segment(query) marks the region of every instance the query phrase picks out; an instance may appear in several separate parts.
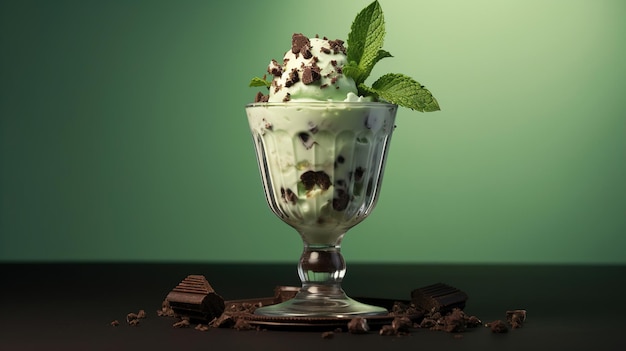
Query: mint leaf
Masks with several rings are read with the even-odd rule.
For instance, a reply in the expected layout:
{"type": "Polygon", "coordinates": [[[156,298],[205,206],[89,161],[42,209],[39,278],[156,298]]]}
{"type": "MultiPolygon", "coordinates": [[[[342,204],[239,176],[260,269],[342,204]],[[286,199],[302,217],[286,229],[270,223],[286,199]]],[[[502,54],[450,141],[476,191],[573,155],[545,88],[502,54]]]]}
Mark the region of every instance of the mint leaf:
{"type": "Polygon", "coordinates": [[[265,87],[269,88],[271,85],[271,81],[267,81],[263,78],[255,77],[250,81],[249,86],[250,87],[265,87]]]}
{"type": "Polygon", "coordinates": [[[371,88],[364,87],[364,89],[378,97],[392,103],[415,110],[422,112],[430,112],[440,110],[437,100],[432,95],[429,90],[413,79],[407,76],[400,74],[385,74],[379,78],[376,82],[374,82],[371,88]]]}
{"type": "Polygon", "coordinates": [[[382,50],[385,32],[383,13],[378,1],[374,1],[364,9],[358,13],[351,27],[347,42],[347,59],[348,63],[344,69],[344,74],[354,79],[357,86],[368,78],[374,65],[383,58],[392,56],[386,51],[382,50]]]}

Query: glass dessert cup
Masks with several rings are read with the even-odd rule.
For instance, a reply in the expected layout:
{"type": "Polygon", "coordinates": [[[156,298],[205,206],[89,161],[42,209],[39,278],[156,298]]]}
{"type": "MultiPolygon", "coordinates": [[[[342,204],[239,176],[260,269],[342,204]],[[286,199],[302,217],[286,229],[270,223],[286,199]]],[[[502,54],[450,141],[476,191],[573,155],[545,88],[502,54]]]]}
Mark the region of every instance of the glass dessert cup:
{"type": "Polygon", "coordinates": [[[346,317],[385,315],[389,312],[384,308],[361,303],[349,298],[340,286],[347,268],[341,252],[341,241],[348,230],[365,219],[375,207],[380,189],[390,140],[393,132],[397,105],[374,102],[301,102],[291,101],[284,103],[258,103],[245,105],[266,199],[272,212],[300,234],[304,247],[298,266],[302,287],[294,298],[281,303],[256,309],[255,314],[269,316],[314,317],[346,317]]]}

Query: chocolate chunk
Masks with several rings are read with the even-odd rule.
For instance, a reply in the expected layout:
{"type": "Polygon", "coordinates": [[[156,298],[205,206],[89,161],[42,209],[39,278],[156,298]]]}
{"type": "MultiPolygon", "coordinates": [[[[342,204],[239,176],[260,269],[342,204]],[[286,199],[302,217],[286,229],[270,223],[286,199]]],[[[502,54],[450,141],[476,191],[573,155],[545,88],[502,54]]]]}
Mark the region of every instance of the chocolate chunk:
{"type": "Polygon", "coordinates": [[[219,316],[223,313],[225,307],[223,298],[215,292],[204,276],[200,275],[190,275],[181,282],[167,295],[166,299],[174,312],[178,315],[187,317],[192,320],[206,322],[210,321],[219,316]]]}
{"type": "Polygon", "coordinates": [[[363,176],[365,172],[365,170],[361,167],[360,166],[356,168],[354,172],[355,181],[358,182],[362,181],[363,176]]]}
{"type": "Polygon", "coordinates": [[[310,45],[308,44],[306,44],[302,46],[300,50],[300,54],[302,54],[304,59],[309,59],[313,56],[310,50],[310,45]]]}
{"type": "Polygon", "coordinates": [[[272,59],[267,71],[271,74],[276,77],[280,77],[281,76],[283,72],[282,68],[278,63],[276,60],[272,59]]]}
{"type": "Polygon", "coordinates": [[[290,189],[286,189],[282,188],[280,189],[281,193],[281,197],[287,202],[294,204],[296,204],[297,200],[297,195],[290,189]]]}
{"type": "Polygon", "coordinates": [[[331,183],[330,178],[324,171],[307,171],[300,176],[300,178],[306,191],[312,190],[315,186],[319,186],[322,190],[326,190],[330,187],[331,183]]]}
{"type": "Polygon", "coordinates": [[[342,211],[346,209],[350,201],[350,196],[346,190],[342,189],[336,189],[335,192],[335,196],[333,199],[332,206],[333,204],[333,209],[337,211],[342,211]]]}
{"type": "Polygon", "coordinates": [[[302,47],[306,45],[310,47],[310,41],[307,37],[300,33],[294,33],[292,36],[292,50],[291,48],[292,53],[298,55],[301,51],[302,47]]]}
{"type": "Polygon", "coordinates": [[[411,292],[412,301],[415,306],[423,311],[438,311],[442,313],[451,311],[455,308],[464,309],[468,297],[466,293],[458,289],[442,283],[437,283],[431,285],[416,289],[411,292]]]}
{"type": "Polygon", "coordinates": [[[363,334],[368,333],[370,329],[368,323],[366,319],[362,317],[355,317],[350,320],[347,326],[350,333],[357,334],[363,334]]]}
{"type": "Polygon", "coordinates": [[[486,327],[490,328],[493,333],[506,333],[508,332],[508,328],[505,322],[501,320],[496,320],[494,321],[486,324],[486,327]]]}
{"type": "Polygon", "coordinates": [[[258,92],[256,96],[255,97],[254,101],[255,103],[262,102],[268,102],[269,98],[269,96],[268,95],[264,95],[262,92],[258,92]]]}
{"type": "Polygon", "coordinates": [[[315,66],[308,66],[304,68],[302,75],[302,80],[303,84],[308,85],[321,79],[321,76],[319,67],[315,66]]]}
{"type": "Polygon", "coordinates": [[[315,144],[315,141],[311,138],[309,134],[305,132],[300,132],[298,135],[298,136],[306,149],[308,150],[309,149],[315,144]]]}
{"type": "Polygon", "coordinates": [[[512,310],[506,311],[506,317],[507,321],[511,326],[514,329],[521,328],[526,318],[526,310],[520,309],[516,309],[518,310],[512,310]]]}
{"type": "Polygon", "coordinates": [[[290,72],[288,78],[285,82],[285,87],[290,87],[299,81],[298,70],[295,68],[293,68],[290,72]]]}
{"type": "Polygon", "coordinates": [[[340,53],[346,54],[346,49],[344,45],[344,41],[340,40],[341,39],[338,39],[334,40],[328,41],[332,49],[335,54],[340,53]]]}

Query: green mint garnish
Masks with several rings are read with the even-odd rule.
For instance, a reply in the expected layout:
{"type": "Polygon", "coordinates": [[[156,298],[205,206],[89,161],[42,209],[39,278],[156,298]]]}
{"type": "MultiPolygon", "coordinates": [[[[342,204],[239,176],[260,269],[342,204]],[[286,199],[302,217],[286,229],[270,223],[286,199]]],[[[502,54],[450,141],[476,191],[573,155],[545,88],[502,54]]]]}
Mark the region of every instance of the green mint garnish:
{"type": "Polygon", "coordinates": [[[440,109],[436,100],[429,91],[416,81],[411,78],[401,74],[387,74],[382,76],[370,87],[363,83],[369,76],[375,64],[384,58],[393,56],[382,48],[385,33],[383,12],[377,0],[358,13],[351,27],[347,42],[347,57],[348,63],[343,70],[345,75],[354,79],[357,86],[359,95],[366,96],[371,96],[377,99],[382,99],[398,105],[423,112],[436,111],[440,109]]]}
{"type": "Polygon", "coordinates": [[[271,85],[271,81],[267,81],[266,79],[257,77],[255,77],[250,81],[249,86],[250,87],[265,87],[269,88],[271,85]]]}
{"type": "Polygon", "coordinates": [[[382,10],[376,0],[357,15],[352,25],[347,41],[347,59],[348,63],[344,68],[344,73],[348,76],[354,79],[357,86],[364,82],[370,74],[372,69],[377,62],[386,57],[391,57],[391,54],[382,49],[385,34],[384,21],[382,10]]]}

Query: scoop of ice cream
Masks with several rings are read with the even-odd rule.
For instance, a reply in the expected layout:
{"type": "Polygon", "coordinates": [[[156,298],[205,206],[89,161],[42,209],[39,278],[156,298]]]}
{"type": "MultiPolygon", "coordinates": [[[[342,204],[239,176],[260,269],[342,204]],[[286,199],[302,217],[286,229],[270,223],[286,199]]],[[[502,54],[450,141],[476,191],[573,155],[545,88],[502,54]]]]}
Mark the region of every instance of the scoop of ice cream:
{"type": "Polygon", "coordinates": [[[349,93],[356,94],[357,90],[354,80],[343,74],[343,67],[347,63],[346,50],[341,40],[329,40],[325,38],[309,38],[301,34],[293,34],[292,39],[292,48],[286,52],[282,63],[272,59],[268,67],[268,72],[274,77],[269,91],[269,102],[306,101],[343,101],[347,99],[349,93]]]}

